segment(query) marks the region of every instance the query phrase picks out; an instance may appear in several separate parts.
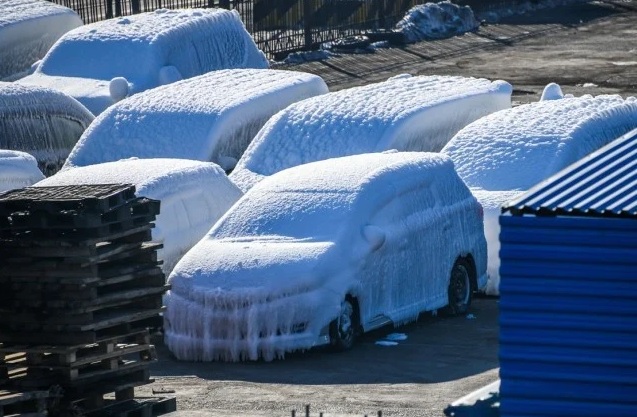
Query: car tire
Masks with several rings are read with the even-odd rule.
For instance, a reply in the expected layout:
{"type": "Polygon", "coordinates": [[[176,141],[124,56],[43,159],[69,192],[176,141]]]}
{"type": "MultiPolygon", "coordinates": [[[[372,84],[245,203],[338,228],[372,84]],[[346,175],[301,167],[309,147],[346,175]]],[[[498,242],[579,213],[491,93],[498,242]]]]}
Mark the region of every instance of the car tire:
{"type": "Polygon", "coordinates": [[[342,301],[339,317],[330,323],[330,341],[332,348],[336,351],[345,351],[350,349],[354,346],[358,333],[358,316],[352,301],[349,299],[342,301]]]}
{"type": "Polygon", "coordinates": [[[455,316],[465,314],[469,309],[472,299],[473,290],[470,264],[464,258],[460,258],[456,260],[451,271],[448,289],[448,304],[443,310],[444,315],[455,316]]]}

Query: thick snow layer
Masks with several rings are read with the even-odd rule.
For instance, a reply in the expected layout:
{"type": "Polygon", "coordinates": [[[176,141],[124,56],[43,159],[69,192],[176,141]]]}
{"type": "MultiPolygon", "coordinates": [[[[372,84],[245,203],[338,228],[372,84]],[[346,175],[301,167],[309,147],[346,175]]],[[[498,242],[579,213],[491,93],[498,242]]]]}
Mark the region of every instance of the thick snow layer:
{"type": "Polygon", "coordinates": [[[461,34],[478,29],[479,23],[476,19],[472,10],[469,6],[459,6],[449,1],[443,1],[436,3],[428,3],[415,6],[409,10],[403,18],[395,27],[403,33],[407,42],[416,42],[428,39],[443,38],[461,34]]]}
{"type": "Polygon", "coordinates": [[[637,100],[630,98],[625,100],[618,96],[584,96],[577,98],[556,98],[559,86],[551,85],[547,94],[554,98],[501,111],[485,117],[465,127],[441,151],[453,159],[457,172],[470,187],[484,208],[485,214],[484,226],[488,244],[489,258],[489,282],[486,290],[488,294],[499,294],[499,225],[498,220],[501,206],[539,182],[544,180],[637,126],[637,100]]]}
{"type": "Polygon", "coordinates": [[[0,192],[29,186],[45,178],[38,168],[37,162],[34,157],[24,152],[5,150],[0,149],[0,192]]]}
{"type": "Polygon", "coordinates": [[[241,192],[231,183],[222,169],[213,163],[175,159],[129,159],[66,170],[36,184],[36,186],[50,186],[84,184],[129,183],[136,186],[136,195],[160,200],[160,215],[156,218],[153,239],[163,243],[164,247],[159,252],[159,256],[164,262],[162,269],[168,275],[181,256],[188,251],[241,196],[241,192]]]}
{"type": "Polygon", "coordinates": [[[95,114],[99,114],[121,96],[122,88],[110,88],[110,80],[121,76],[128,81],[129,86],[126,92],[130,95],[162,84],[203,74],[210,71],[229,68],[267,68],[269,64],[265,56],[257,47],[241,21],[238,12],[219,9],[199,9],[171,10],[162,9],[131,16],[111,19],[82,26],[66,34],[54,45],[33,74],[18,81],[57,88],[75,97],[95,114]]]}
{"type": "Polygon", "coordinates": [[[441,154],[386,152],[336,158],[297,166],[268,177],[250,190],[176,266],[169,279],[172,288],[166,297],[165,331],[167,345],[178,358],[197,361],[281,358],[286,351],[311,348],[338,314],[347,293],[357,298],[360,308],[361,325],[368,331],[391,319],[395,325],[415,320],[421,311],[435,310],[447,304],[450,271],[457,257],[471,254],[475,260],[479,286],[486,285],[486,247],[478,203],[454,171],[452,162],[441,154]]]}
{"type": "Polygon", "coordinates": [[[26,74],[34,62],[43,58],[52,45],[65,33],[83,24],[82,20],[72,9],[43,0],[3,0],[0,4],[0,80],[12,80],[26,74]]]}
{"type": "Polygon", "coordinates": [[[596,96],[586,96],[536,102],[497,112],[476,121],[458,132],[441,151],[453,159],[459,174],[469,186],[490,190],[525,190],[627,132],[637,126],[637,101],[614,95],[596,96]]]}
{"type": "Polygon", "coordinates": [[[272,115],[294,102],[328,92],[328,88],[320,77],[300,72],[256,69],[233,69],[216,71],[137,94],[114,105],[100,115],[84,134],[67,160],[65,167],[81,166],[131,157],[148,158],[180,158],[216,162],[226,169],[231,169],[259,130],[272,115]]]}
{"type": "Polygon", "coordinates": [[[290,106],[273,116],[259,132],[246,151],[231,175],[232,179],[244,192],[265,176],[296,165],[336,157],[394,149],[405,151],[439,151],[456,132],[469,123],[489,113],[510,107],[511,85],[503,81],[449,76],[418,76],[400,75],[383,82],[339,91],[301,101],[290,106]]]}
{"type": "Polygon", "coordinates": [[[42,172],[47,175],[51,175],[59,170],[73,147],[84,131],[94,119],[93,115],[75,99],[60,92],[52,89],[36,86],[29,86],[12,83],[0,82],[0,148],[24,151],[35,157],[42,172]]]}

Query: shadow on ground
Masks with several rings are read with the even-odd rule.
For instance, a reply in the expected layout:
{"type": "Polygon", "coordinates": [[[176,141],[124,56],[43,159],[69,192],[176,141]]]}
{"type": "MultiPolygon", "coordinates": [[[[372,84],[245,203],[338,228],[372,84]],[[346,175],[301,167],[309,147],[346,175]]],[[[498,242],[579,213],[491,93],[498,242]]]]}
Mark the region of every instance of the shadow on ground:
{"type": "Polygon", "coordinates": [[[243,381],[259,383],[294,384],[368,384],[391,383],[436,383],[459,379],[484,372],[498,367],[497,349],[498,327],[497,319],[498,301],[492,298],[477,298],[473,303],[471,315],[451,318],[445,318],[423,315],[417,322],[396,328],[383,328],[365,335],[352,351],[337,353],[321,348],[305,352],[289,354],[284,360],[229,363],[216,362],[208,363],[193,363],[176,361],[164,345],[157,346],[159,359],[151,368],[152,377],[192,375],[204,379],[213,379],[217,381],[243,381]],[[375,344],[391,333],[404,333],[408,338],[394,346],[383,346],[375,344]]]}

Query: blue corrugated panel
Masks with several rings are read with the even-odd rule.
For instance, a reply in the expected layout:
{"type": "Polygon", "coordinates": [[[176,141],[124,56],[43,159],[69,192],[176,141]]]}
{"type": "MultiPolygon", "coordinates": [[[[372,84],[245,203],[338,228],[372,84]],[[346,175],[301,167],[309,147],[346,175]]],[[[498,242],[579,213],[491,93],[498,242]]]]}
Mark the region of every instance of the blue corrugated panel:
{"type": "Polygon", "coordinates": [[[543,416],[612,417],[637,416],[637,223],[634,219],[579,217],[550,217],[502,215],[500,219],[501,228],[500,309],[500,415],[504,417],[543,416]]]}
{"type": "Polygon", "coordinates": [[[637,217],[637,128],[550,178],[534,187],[518,199],[509,203],[502,211],[517,214],[560,215],[586,215],[616,217],[637,217]]]}

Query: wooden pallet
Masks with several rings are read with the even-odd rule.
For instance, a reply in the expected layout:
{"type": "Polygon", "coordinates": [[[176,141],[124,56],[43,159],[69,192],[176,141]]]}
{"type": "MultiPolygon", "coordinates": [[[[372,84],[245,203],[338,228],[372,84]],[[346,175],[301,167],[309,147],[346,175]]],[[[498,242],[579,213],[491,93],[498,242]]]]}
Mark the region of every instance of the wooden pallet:
{"type": "Polygon", "coordinates": [[[49,343],[63,345],[89,344],[97,342],[98,340],[147,329],[152,332],[156,332],[163,327],[163,317],[159,314],[165,309],[162,307],[154,310],[148,310],[141,307],[138,312],[127,314],[117,314],[113,313],[114,317],[88,326],[95,327],[91,330],[66,331],[68,332],[54,331],[46,332],[42,331],[34,332],[25,332],[22,330],[13,330],[10,328],[0,328],[0,332],[2,339],[5,343],[20,344],[45,344],[49,343]]]}
{"type": "Polygon", "coordinates": [[[77,185],[42,187],[28,187],[9,191],[0,195],[0,216],[7,217],[16,212],[27,210],[33,212],[39,211],[50,213],[58,213],[64,210],[85,210],[105,212],[135,199],[135,187],[130,184],[101,184],[97,185],[77,185]]]}
{"type": "Polygon", "coordinates": [[[159,201],[143,197],[139,197],[118,206],[111,208],[107,211],[91,210],[61,210],[56,212],[48,211],[38,211],[24,210],[16,212],[10,214],[9,225],[2,229],[20,230],[25,229],[78,229],[95,228],[141,217],[149,217],[158,215],[160,210],[159,201]]]}
{"type": "MultiPolygon", "coordinates": [[[[92,384],[103,384],[116,378],[140,371],[147,371],[149,363],[157,359],[154,346],[150,344],[150,334],[148,330],[143,330],[116,337],[105,338],[93,344],[70,346],[48,345],[32,345],[0,344],[0,379],[4,379],[3,385],[21,389],[36,388],[46,388],[57,384],[66,390],[84,390],[92,384]]],[[[147,374],[136,382],[146,383],[149,378],[147,374]]]]}
{"type": "Polygon", "coordinates": [[[19,416],[42,417],[47,416],[47,401],[50,395],[48,390],[36,391],[27,391],[23,392],[15,391],[0,390],[0,417],[9,416],[19,416]]]}

